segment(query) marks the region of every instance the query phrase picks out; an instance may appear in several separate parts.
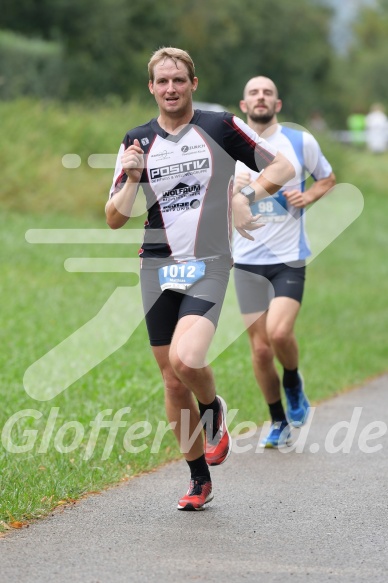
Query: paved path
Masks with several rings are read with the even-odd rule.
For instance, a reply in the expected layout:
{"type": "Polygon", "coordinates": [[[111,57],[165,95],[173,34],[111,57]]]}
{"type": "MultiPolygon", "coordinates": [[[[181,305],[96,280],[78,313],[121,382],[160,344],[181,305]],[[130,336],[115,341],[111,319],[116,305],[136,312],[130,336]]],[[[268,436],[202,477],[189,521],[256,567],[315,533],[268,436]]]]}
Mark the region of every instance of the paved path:
{"type": "Polygon", "coordinates": [[[43,583],[204,582],[208,583],[273,582],[386,582],[388,577],[388,492],[387,488],[388,442],[386,427],[388,404],[388,374],[361,387],[321,404],[316,408],[302,448],[303,430],[295,430],[294,435],[299,438],[301,453],[290,447],[287,453],[267,450],[256,453],[258,434],[236,442],[235,447],[251,446],[248,452],[232,454],[226,464],[212,470],[215,498],[205,512],[180,512],[175,509],[177,500],[186,486],[187,470],[185,462],[177,462],[85,500],[76,505],[0,540],[0,582],[17,581],[21,583],[43,583]],[[353,440],[348,432],[348,453],[331,451],[344,441],[346,430],[334,424],[355,418],[360,413],[353,440]],[[377,446],[380,451],[365,453],[363,449],[377,446]],[[371,432],[369,441],[365,441],[365,432],[371,432]],[[378,421],[374,428],[367,424],[378,421]],[[331,435],[338,429],[334,441],[331,435]]]}

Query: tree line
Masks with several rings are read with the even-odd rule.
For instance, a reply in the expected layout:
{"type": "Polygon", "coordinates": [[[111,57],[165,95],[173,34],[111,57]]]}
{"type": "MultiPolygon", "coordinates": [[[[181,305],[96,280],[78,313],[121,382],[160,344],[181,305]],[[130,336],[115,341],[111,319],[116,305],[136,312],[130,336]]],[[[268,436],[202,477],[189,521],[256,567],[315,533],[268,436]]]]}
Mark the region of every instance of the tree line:
{"type": "Polygon", "coordinates": [[[125,102],[133,98],[147,100],[147,63],[152,52],[161,46],[177,46],[188,50],[194,60],[199,78],[198,100],[237,106],[245,82],[253,75],[267,75],[274,79],[284,102],[283,115],[300,123],[305,122],[314,111],[319,110],[329,123],[337,126],[343,123],[350,110],[358,108],[366,110],[373,101],[384,101],[388,92],[388,77],[385,73],[388,56],[388,0],[377,0],[376,6],[362,10],[355,24],[353,45],[345,56],[337,54],[328,40],[332,11],[319,0],[296,0],[292,3],[277,0],[117,0],[3,0],[0,18],[0,99],[12,99],[26,94],[46,99],[77,100],[118,99],[125,102]]]}

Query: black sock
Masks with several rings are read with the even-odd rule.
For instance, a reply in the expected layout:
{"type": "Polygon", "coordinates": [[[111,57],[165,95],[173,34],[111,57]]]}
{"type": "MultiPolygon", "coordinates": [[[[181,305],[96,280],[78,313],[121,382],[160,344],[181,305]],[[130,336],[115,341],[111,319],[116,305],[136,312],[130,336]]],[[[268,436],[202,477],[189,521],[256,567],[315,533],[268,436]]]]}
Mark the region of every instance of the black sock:
{"type": "Polygon", "coordinates": [[[283,377],[283,387],[290,388],[290,389],[297,388],[300,383],[300,379],[298,373],[298,368],[297,368],[293,370],[289,370],[284,368],[283,377]]]}
{"type": "Polygon", "coordinates": [[[191,474],[191,480],[197,480],[210,481],[210,474],[209,470],[208,465],[205,459],[205,455],[204,454],[195,460],[191,461],[186,460],[189,466],[191,474]]]}
{"type": "Polygon", "coordinates": [[[286,418],[285,414],[281,400],[279,400],[276,402],[268,405],[270,414],[273,422],[283,421],[287,419],[286,418]]]}
{"type": "Polygon", "coordinates": [[[216,396],[212,403],[206,405],[199,402],[198,403],[201,420],[205,414],[205,419],[206,431],[210,439],[214,438],[216,434],[218,429],[217,425],[217,421],[220,408],[220,403],[216,396]],[[209,420],[209,413],[207,413],[210,409],[213,413],[212,417],[209,420]],[[207,422],[210,421],[210,423],[207,422]]]}

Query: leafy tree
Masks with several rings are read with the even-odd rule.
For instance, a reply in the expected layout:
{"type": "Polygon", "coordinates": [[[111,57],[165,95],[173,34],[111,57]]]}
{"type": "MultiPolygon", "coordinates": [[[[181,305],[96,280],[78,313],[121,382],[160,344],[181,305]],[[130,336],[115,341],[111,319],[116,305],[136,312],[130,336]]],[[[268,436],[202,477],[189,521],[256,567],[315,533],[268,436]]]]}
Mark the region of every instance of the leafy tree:
{"type": "Polygon", "coordinates": [[[30,95],[42,98],[51,97],[62,98],[66,90],[63,75],[63,54],[62,47],[57,43],[35,39],[31,40],[22,35],[8,31],[4,32],[0,31],[0,98],[9,99],[30,95]]]}
{"type": "Polygon", "coordinates": [[[125,100],[136,95],[147,99],[147,63],[152,52],[161,46],[179,46],[189,51],[195,61],[200,81],[197,100],[214,101],[237,109],[244,85],[251,76],[259,74],[268,75],[274,79],[284,100],[284,116],[303,123],[315,108],[330,112],[332,108],[330,89],[332,85],[335,57],[328,42],[330,12],[319,5],[317,0],[296,0],[290,3],[283,0],[172,0],[168,2],[150,0],[135,1],[125,0],[47,0],[3,0],[5,5],[0,22],[0,27],[21,32],[26,35],[60,43],[63,48],[64,62],[63,74],[67,79],[67,99],[103,98],[111,93],[125,100]]]}
{"type": "Polygon", "coordinates": [[[376,101],[387,102],[388,86],[387,66],[388,58],[388,0],[379,0],[376,7],[365,8],[360,14],[354,26],[354,43],[344,64],[347,69],[347,81],[350,95],[355,96],[359,106],[366,111],[372,102],[376,101]]]}

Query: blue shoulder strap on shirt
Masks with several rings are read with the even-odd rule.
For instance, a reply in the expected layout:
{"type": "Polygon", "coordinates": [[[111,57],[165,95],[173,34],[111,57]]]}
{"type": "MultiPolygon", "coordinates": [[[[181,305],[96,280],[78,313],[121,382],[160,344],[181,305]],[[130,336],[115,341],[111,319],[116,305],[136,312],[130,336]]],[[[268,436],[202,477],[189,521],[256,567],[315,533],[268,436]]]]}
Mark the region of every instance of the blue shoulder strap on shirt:
{"type": "MultiPolygon", "coordinates": [[[[304,173],[306,169],[304,161],[303,138],[303,132],[299,130],[292,129],[281,125],[281,130],[284,135],[289,139],[304,173]]],[[[309,248],[308,248],[304,230],[304,228],[300,228],[299,247],[299,259],[303,259],[309,255],[309,248]]],[[[305,184],[306,180],[304,178],[301,184],[301,191],[304,192],[305,190],[305,184]]],[[[302,217],[306,209],[300,209],[301,217],[302,217]]]]}
{"type": "MultiPolygon", "coordinates": [[[[293,129],[285,126],[281,126],[281,132],[289,139],[292,146],[294,150],[301,167],[305,170],[304,156],[303,143],[303,131],[293,129]]],[[[303,180],[301,184],[301,191],[303,192],[305,189],[305,180],[303,180]]]]}

